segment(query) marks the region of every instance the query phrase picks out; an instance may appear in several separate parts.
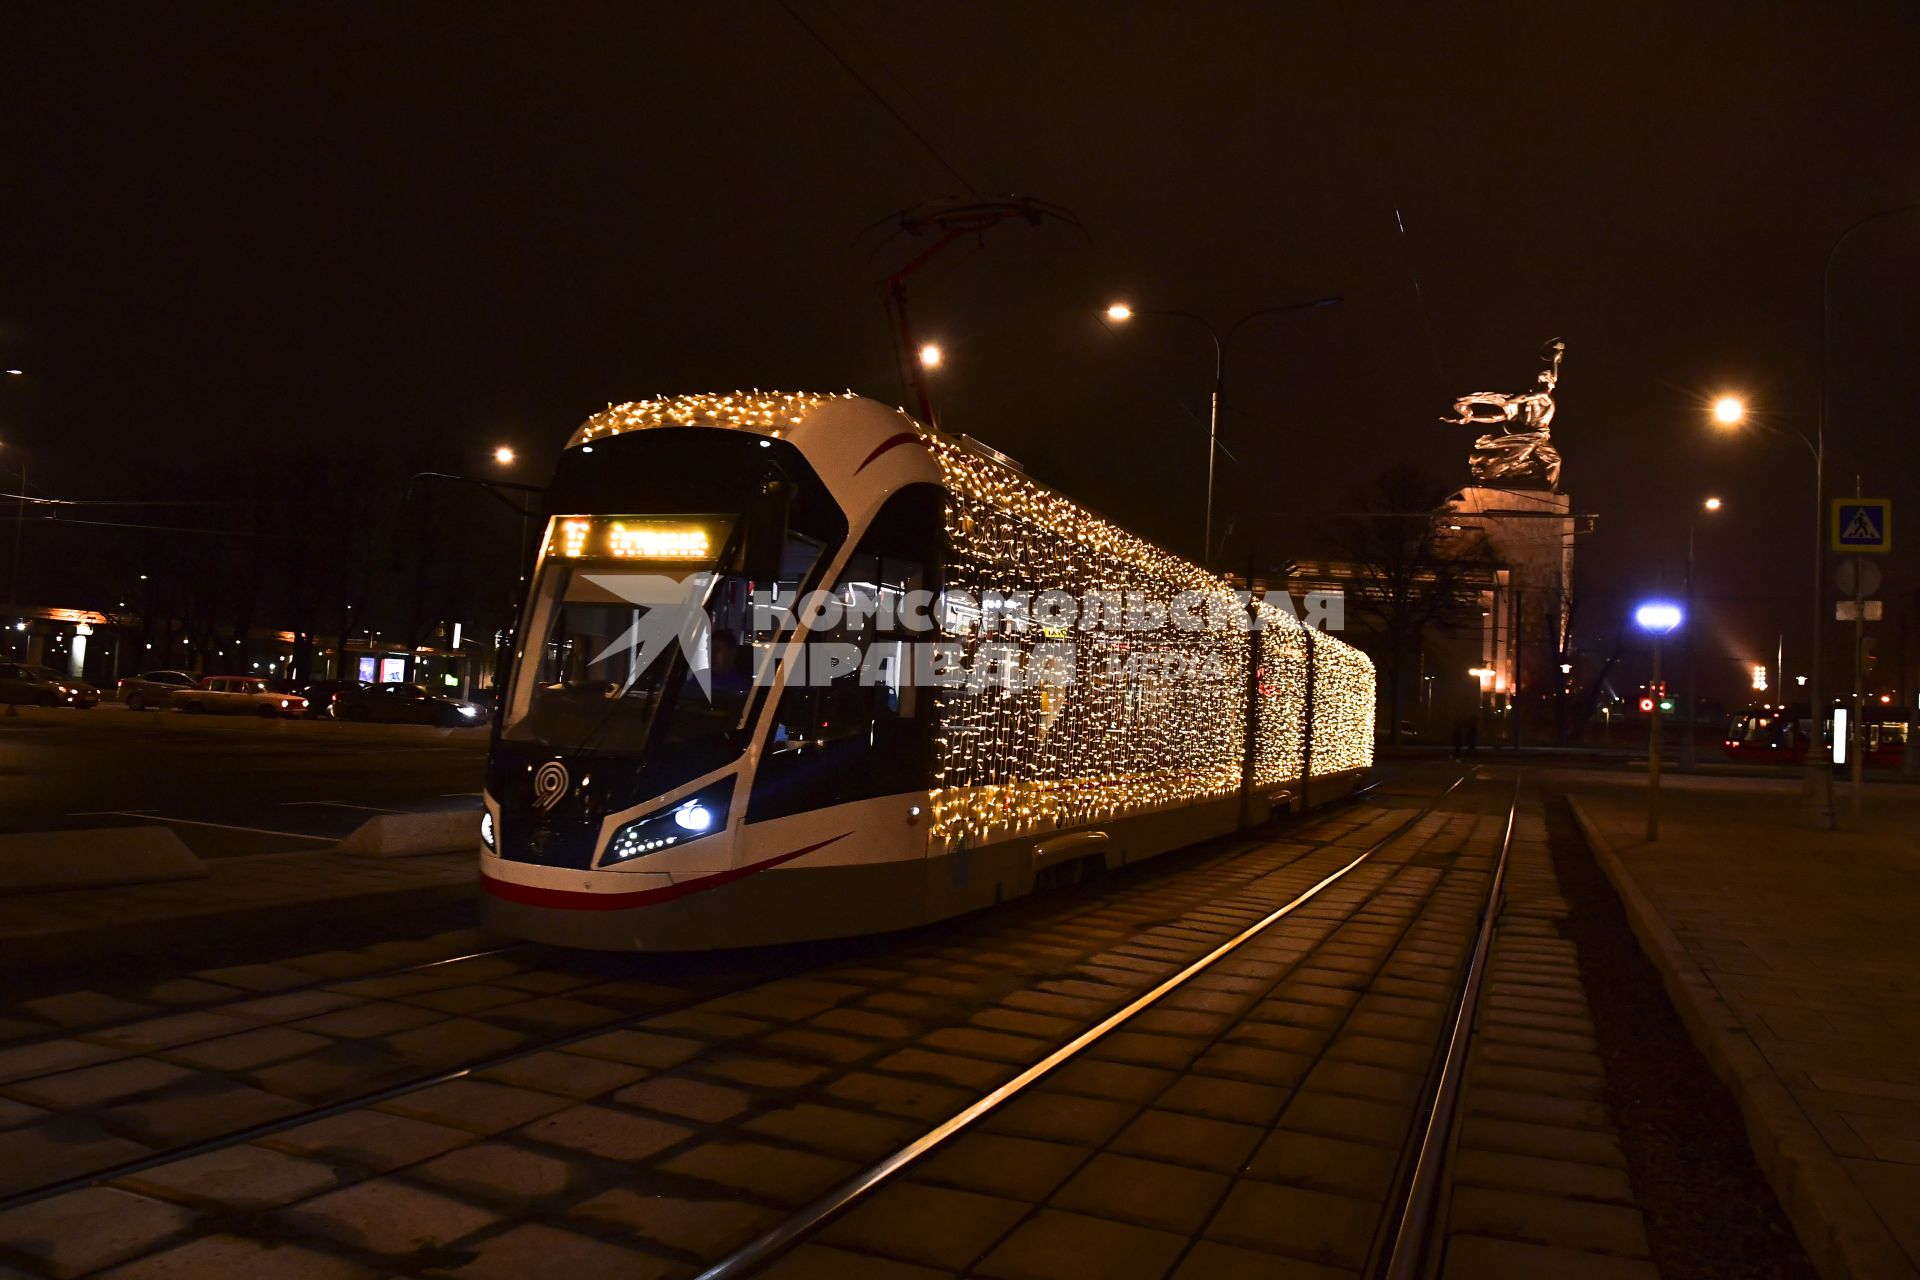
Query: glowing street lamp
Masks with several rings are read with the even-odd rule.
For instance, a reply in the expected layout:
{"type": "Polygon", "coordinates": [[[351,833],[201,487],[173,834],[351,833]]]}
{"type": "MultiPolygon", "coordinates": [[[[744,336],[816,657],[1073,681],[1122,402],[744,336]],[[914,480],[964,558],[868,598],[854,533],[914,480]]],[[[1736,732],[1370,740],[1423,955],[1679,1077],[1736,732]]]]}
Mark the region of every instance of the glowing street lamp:
{"type": "Polygon", "coordinates": [[[926,369],[933,370],[941,367],[944,360],[944,354],[942,348],[936,343],[929,342],[922,345],[918,350],[917,357],[921,366],[926,369]]]}
{"type": "MultiPolygon", "coordinates": [[[[1653,643],[1651,685],[1657,692],[1661,679],[1661,649],[1663,639],[1681,625],[1686,615],[1682,607],[1669,601],[1654,600],[1641,603],[1634,611],[1634,623],[1651,637],[1653,643]]],[[[1649,739],[1649,779],[1646,836],[1647,843],[1656,842],[1658,833],[1658,807],[1661,772],[1661,727],[1662,709],[1657,701],[1652,710],[1649,739]]]]}
{"type": "Polygon", "coordinates": [[[495,463],[502,466],[509,466],[515,461],[517,456],[515,451],[511,446],[501,445],[494,449],[492,457],[495,463]]]}
{"type": "Polygon", "coordinates": [[[1634,617],[1636,625],[1651,635],[1663,637],[1679,627],[1684,620],[1685,614],[1681,606],[1665,601],[1650,601],[1637,606],[1634,617]]]}
{"type": "Polygon", "coordinates": [[[1124,323],[1132,319],[1134,314],[1132,307],[1123,301],[1115,301],[1105,308],[1105,316],[1108,321],[1114,323],[1124,323]]]}
{"type": "Polygon", "coordinates": [[[1828,830],[1833,823],[1832,767],[1830,763],[1827,728],[1828,710],[1822,700],[1824,594],[1823,590],[1824,538],[1824,422],[1817,422],[1813,438],[1796,429],[1791,430],[1755,419],[1741,398],[1730,394],[1716,397],[1710,411],[1715,424],[1729,430],[1750,423],[1800,442],[1808,449],[1814,465],[1814,538],[1809,698],[1812,735],[1807,757],[1807,786],[1813,826],[1828,830]]]}

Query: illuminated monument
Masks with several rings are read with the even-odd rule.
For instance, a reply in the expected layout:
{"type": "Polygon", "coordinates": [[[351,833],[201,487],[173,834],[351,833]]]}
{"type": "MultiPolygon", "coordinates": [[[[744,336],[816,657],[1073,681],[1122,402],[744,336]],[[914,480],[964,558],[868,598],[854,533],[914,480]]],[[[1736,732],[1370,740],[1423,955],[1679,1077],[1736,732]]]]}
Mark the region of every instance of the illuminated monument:
{"type": "Polygon", "coordinates": [[[1445,509],[1462,551],[1492,557],[1494,586],[1483,593],[1482,660],[1476,670],[1484,705],[1504,714],[1519,696],[1535,707],[1552,706],[1565,678],[1559,669],[1566,649],[1575,525],[1569,497],[1558,490],[1563,460],[1549,437],[1565,343],[1555,338],[1542,349],[1546,368],[1536,376],[1534,389],[1519,394],[1476,392],[1460,397],[1444,423],[1492,428],[1476,439],[1468,463],[1476,483],[1449,497],[1445,509]]]}
{"type": "Polygon", "coordinates": [[[1537,390],[1510,396],[1502,393],[1474,392],[1455,400],[1456,418],[1441,418],[1443,422],[1458,425],[1490,425],[1508,428],[1500,433],[1481,434],[1470,457],[1470,467],[1476,479],[1487,482],[1534,477],[1544,478],[1548,490],[1558,491],[1562,459],[1550,442],[1550,428],[1555,412],[1553,397],[1566,344],[1557,338],[1547,345],[1549,366],[1536,376],[1537,390]]]}

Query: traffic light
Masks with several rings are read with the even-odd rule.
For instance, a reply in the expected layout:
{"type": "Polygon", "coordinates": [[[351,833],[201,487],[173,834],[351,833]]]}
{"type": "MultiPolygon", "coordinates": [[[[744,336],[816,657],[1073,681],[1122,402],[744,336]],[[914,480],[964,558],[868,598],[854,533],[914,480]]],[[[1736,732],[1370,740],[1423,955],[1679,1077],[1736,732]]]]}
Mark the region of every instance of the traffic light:
{"type": "Polygon", "coordinates": [[[1644,714],[1651,714],[1655,709],[1655,702],[1653,698],[1643,696],[1639,701],[1639,710],[1644,714]]]}

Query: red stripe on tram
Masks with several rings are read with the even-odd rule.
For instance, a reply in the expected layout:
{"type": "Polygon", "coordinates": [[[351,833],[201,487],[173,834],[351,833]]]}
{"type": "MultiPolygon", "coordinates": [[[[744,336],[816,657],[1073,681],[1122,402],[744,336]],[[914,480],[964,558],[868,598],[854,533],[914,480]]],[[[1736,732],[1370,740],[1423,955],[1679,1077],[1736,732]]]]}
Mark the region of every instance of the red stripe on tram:
{"type": "Polygon", "coordinates": [[[888,439],[875,448],[853,473],[857,475],[881,456],[900,445],[918,443],[919,437],[913,432],[903,432],[888,439]]]}
{"type": "Polygon", "coordinates": [[[503,900],[531,906],[559,909],[597,911],[627,909],[656,904],[718,887],[793,860],[837,842],[852,833],[848,832],[750,865],[660,887],[623,893],[597,893],[526,885],[495,878],[482,872],[482,885],[486,892],[503,900]]]}

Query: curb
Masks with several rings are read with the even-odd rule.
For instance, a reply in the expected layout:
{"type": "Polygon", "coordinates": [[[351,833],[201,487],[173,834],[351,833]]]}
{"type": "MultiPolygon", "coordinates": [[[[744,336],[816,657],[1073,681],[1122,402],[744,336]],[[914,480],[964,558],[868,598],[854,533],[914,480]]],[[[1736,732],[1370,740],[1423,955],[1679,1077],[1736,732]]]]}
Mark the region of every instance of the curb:
{"type": "Polygon", "coordinates": [[[470,853],[477,857],[482,850],[480,828],[482,809],[477,805],[470,809],[414,813],[380,814],[368,820],[336,844],[336,852],[363,857],[405,857],[439,853],[470,853]]]}
{"type": "Polygon", "coordinates": [[[48,831],[0,834],[0,898],[79,889],[109,888],[208,877],[211,873],[205,862],[188,847],[171,827],[160,825],[137,825],[105,828],[65,828],[48,831]]]}
{"type": "Polygon", "coordinates": [[[1656,969],[1692,1041],[1733,1094],[1743,1116],[1753,1153],[1820,1274],[1828,1280],[1864,1277],[1909,1280],[1920,1275],[1799,1106],[1789,1090],[1619,858],[1579,800],[1569,794],[1567,802],[1587,844],[1622,902],[1630,927],[1656,969]]]}

